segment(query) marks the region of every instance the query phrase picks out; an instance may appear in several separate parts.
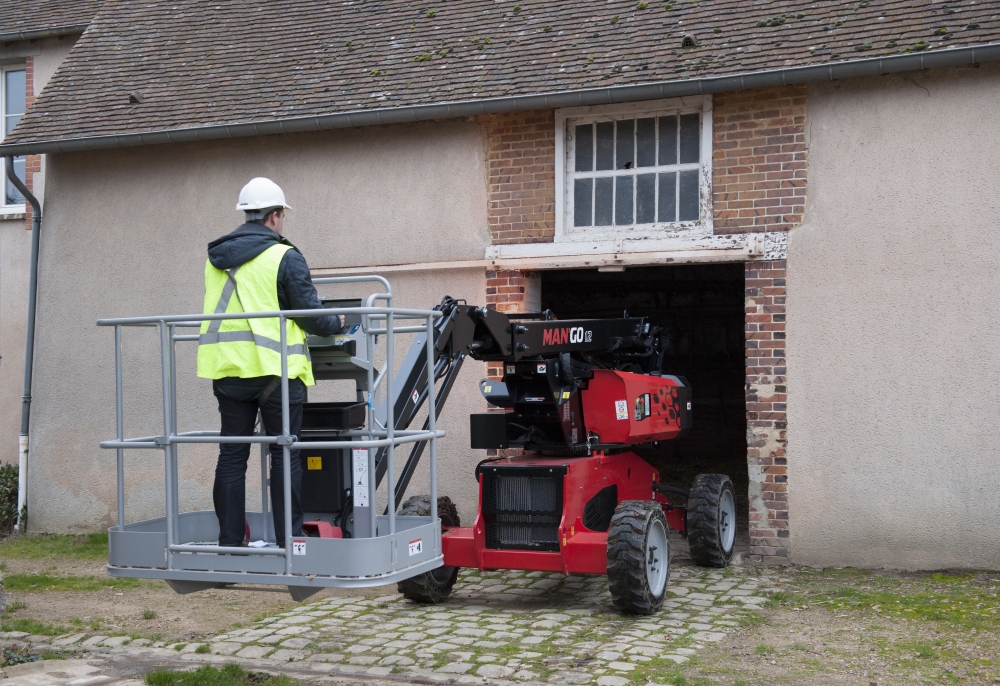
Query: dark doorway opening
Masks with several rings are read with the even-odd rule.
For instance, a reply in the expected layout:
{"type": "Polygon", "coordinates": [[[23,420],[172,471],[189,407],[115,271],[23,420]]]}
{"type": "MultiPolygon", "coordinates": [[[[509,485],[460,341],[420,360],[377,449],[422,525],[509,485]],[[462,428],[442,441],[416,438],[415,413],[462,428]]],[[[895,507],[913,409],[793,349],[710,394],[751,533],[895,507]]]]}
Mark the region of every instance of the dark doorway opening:
{"type": "Polygon", "coordinates": [[[559,319],[616,317],[627,315],[648,317],[654,325],[663,327],[669,338],[663,367],[665,373],[686,377],[693,389],[693,428],[688,436],[642,451],[643,456],[659,471],[664,482],[687,490],[698,473],[720,473],[729,475],[736,489],[738,529],[747,532],[749,513],[745,391],[744,294],[744,271],[742,263],[632,268],[622,272],[600,272],[592,270],[543,271],[541,279],[541,308],[552,310],[559,319]]]}

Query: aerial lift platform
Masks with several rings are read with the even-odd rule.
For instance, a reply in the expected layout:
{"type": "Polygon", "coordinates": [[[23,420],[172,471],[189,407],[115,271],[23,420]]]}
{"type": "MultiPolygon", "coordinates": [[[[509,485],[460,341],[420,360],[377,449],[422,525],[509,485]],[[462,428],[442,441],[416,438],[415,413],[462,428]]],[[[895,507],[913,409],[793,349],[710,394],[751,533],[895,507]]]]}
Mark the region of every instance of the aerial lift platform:
{"type": "MultiPolygon", "coordinates": [[[[726,475],[698,475],[690,492],[660,483],[658,472],[639,454],[643,446],[681,437],[691,426],[691,390],[685,379],[662,372],[663,334],[643,317],[559,321],[549,312],[510,316],[446,297],[430,311],[392,308],[391,287],[381,276],[316,279],[316,284],[379,281],[386,290],[363,301],[324,301],[329,314],[344,314],[352,325],[346,335],[308,339],[316,380],[353,379],[357,402],[305,404],[302,436],[289,436],[287,418],[282,436],[219,437],[216,431],[178,431],[174,342],[198,340],[176,329],[224,318],[315,316],[315,311],[104,319],[98,324],[115,327],[118,418],[118,439],[100,444],[118,451],[119,523],[109,531],[109,574],[164,579],[180,593],[233,584],[286,585],[297,600],[325,587],[375,586],[396,582],[405,596],[419,602],[439,602],[449,595],[460,567],[554,571],[569,574],[607,574],[614,603],[624,612],[652,613],[662,605],[668,577],[668,527],[688,536],[696,562],[725,567],[732,555],[735,531],[735,502],[732,484],[726,475]],[[278,443],[285,452],[286,548],[221,548],[211,543],[219,534],[214,511],[178,513],[177,445],[220,441],[261,443],[262,511],[248,514],[249,539],[267,542],[274,538],[267,502],[267,443],[278,443]],[[502,365],[502,378],[481,380],[480,391],[493,411],[471,415],[472,449],[490,451],[474,470],[481,496],[474,525],[461,528],[455,504],[437,493],[437,420],[466,356],[502,365]],[[120,336],[128,326],[155,326],[160,332],[165,432],[161,436],[124,438],[120,336]],[[164,450],[167,517],[125,524],[123,450],[144,448],[164,450]],[[306,537],[291,537],[289,450],[301,449],[306,537]],[[376,370],[373,361],[377,337],[384,336],[387,360],[394,360],[394,336],[400,333],[416,333],[403,362],[376,370]],[[427,448],[430,494],[405,497],[427,448]],[[407,443],[411,450],[401,469],[396,469],[396,448],[407,443]],[[383,514],[376,513],[377,491],[385,481],[383,514]],[[687,497],[687,506],[674,505],[669,494],[687,497]],[[420,430],[410,428],[422,410],[426,417],[420,430]]],[[[283,392],[287,388],[286,344],[282,340],[283,392]]]]}

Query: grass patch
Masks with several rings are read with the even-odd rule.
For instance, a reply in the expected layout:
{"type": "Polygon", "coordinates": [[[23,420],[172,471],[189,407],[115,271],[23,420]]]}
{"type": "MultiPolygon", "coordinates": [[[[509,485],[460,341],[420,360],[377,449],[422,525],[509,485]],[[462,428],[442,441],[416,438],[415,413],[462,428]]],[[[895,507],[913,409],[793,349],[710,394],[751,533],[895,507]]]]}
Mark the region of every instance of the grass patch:
{"type": "Polygon", "coordinates": [[[141,587],[142,583],[139,579],[129,578],[118,578],[87,576],[54,576],[43,572],[43,574],[15,574],[6,576],[4,580],[5,590],[32,593],[52,591],[97,591],[107,589],[128,589],[141,587]]]}
{"type": "Polygon", "coordinates": [[[204,666],[194,671],[186,672],[179,672],[163,669],[157,669],[146,674],[144,680],[147,686],[247,686],[251,685],[260,686],[294,686],[298,683],[286,676],[274,676],[256,672],[248,672],[238,665],[228,664],[219,669],[211,666],[204,666]]]}
{"type": "Polygon", "coordinates": [[[836,613],[864,613],[873,630],[889,622],[903,620],[936,625],[941,630],[958,629],[1000,631],[1000,584],[993,583],[987,574],[966,572],[900,575],[896,576],[850,569],[827,569],[816,572],[803,572],[792,584],[792,589],[773,593],[765,605],[771,608],[792,609],[823,608],[836,613]]]}
{"type": "Polygon", "coordinates": [[[39,558],[64,556],[82,559],[107,559],[108,539],[107,532],[79,536],[50,534],[34,535],[15,535],[0,541],[0,558],[38,559],[39,558]]]}
{"type": "Polygon", "coordinates": [[[157,612],[149,609],[143,610],[141,615],[143,620],[152,620],[157,618],[157,612]]]}
{"type": "Polygon", "coordinates": [[[13,631],[24,632],[37,635],[54,636],[70,633],[72,629],[62,626],[54,625],[50,625],[35,619],[11,618],[4,617],[0,623],[0,629],[5,632],[13,631]]]}

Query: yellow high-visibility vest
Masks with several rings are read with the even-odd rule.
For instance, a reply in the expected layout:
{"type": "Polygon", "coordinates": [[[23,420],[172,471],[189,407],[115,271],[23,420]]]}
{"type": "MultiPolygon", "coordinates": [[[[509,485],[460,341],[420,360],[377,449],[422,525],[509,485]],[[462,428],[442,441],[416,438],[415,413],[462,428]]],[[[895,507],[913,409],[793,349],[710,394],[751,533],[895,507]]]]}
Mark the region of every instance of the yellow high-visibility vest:
{"type": "MultiPolygon", "coordinates": [[[[200,331],[197,365],[198,377],[214,379],[229,377],[249,378],[281,375],[280,327],[278,318],[254,318],[203,322],[200,331]]],[[[244,264],[229,270],[219,270],[206,261],[204,314],[276,311],[280,309],[277,292],[277,279],[280,263],[286,251],[293,248],[283,244],[276,244],[244,264]]],[[[286,319],[286,338],[288,354],[288,379],[300,378],[308,387],[315,383],[304,331],[292,319],[286,319]]]]}

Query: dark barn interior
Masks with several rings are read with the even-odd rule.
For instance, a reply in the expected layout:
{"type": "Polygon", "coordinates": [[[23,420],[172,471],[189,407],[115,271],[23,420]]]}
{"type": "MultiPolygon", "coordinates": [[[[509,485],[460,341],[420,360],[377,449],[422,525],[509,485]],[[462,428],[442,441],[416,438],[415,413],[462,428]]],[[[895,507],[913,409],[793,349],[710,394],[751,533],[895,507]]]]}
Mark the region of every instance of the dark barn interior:
{"type": "Polygon", "coordinates": [[[722,473],[731,476],[736,492],[739,531],[747,531],[749,514],[745,397],[744,299],[744,271],[742,263],[631,268],[621,272],[599,272],[593,269],[542,272],[541,308],[551,310],[560,319],[619,317],[623,315],[648,317],[655,326],[662,326],[668,337],[663,373],[687,377],[693,392],[693,427],[689,435],[640,452],[660,473],[664,483],[687,489],[697,473],[722,473]]]}

